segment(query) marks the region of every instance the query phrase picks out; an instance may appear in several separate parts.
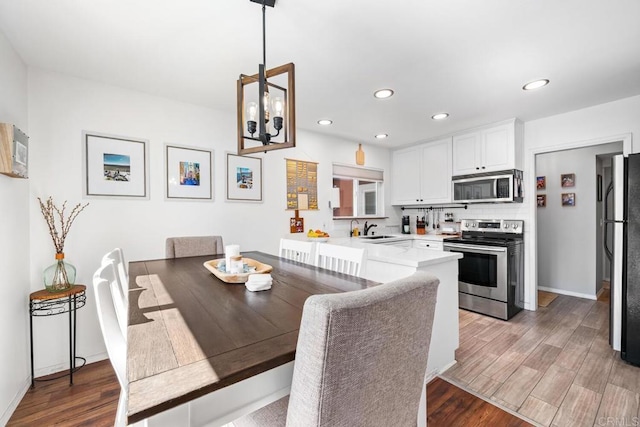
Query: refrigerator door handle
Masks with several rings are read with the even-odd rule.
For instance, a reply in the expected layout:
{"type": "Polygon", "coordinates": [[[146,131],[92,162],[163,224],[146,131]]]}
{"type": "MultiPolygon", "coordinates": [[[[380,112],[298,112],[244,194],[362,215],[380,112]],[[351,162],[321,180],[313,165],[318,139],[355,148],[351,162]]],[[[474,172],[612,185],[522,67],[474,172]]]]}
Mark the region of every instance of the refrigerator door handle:
{"type": "Polygon", "coordinates": [[[605,253],[610,262],[612,261],[613,257],[613,253],[608,246],[608,225],[610,221],[608,218],[608,214],[609,198],[612,193],[613,187],[613,183],[610,183],[606,191],[606,194],[604,200],[604,219],[602,222],[604,229],[604,237],[603,235],[605,253]]]}

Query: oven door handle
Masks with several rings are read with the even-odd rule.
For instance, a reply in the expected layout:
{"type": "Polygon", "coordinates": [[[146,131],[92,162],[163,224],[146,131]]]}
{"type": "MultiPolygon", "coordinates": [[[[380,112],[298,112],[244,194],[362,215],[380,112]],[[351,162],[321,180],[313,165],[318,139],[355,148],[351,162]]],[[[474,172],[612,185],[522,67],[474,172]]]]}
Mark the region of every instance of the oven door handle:
{"type": "Polygon", "coordinates": [[[453,249],[460,249],[467,252],[488,253],[502,253],[507,251],[507,248],[503,247],[492,247],[486,246],[472,245],[449,243],[444,243],[444,249],[452,248],[453,249]]]}

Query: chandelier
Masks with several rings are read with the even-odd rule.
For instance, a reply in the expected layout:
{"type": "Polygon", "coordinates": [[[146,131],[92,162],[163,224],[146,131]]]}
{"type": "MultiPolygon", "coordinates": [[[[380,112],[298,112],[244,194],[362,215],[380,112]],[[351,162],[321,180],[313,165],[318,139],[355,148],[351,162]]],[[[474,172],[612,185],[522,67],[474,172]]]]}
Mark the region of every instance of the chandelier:
{"type": "Polygon", "coordinates": [[[266,65],[266,6],[275,7],[275,0],[249,0],[252,2],[262,4],[263,56],[263,60],[259,67],[258,74],[250,75],[241,74],[237,82],[238,155],[242,155],[291,147],[295,147],[295,111],[294,64],[290,63],[267,70],[266,65]]]}

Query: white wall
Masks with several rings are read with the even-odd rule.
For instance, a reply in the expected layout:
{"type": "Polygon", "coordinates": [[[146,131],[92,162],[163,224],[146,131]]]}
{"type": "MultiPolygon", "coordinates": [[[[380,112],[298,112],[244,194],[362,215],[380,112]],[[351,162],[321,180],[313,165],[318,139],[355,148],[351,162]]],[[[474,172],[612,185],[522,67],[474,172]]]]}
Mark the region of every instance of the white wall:
{"type": "MultiPolygon", "coordinates": [[[[0,175],[0,272],[2,272],[0,307],[0,425],[5,425],[28,384],[29,368],[28,335],[28,301],[30,289],[29,276],[29,181],[0,175]]],[[[27,68],[0,31],[0,122],[14,124],[28,134],[27,111],[27,68]]]]}
{"type": "MultiPolygon", "coordinates": [[[[260,250],[276,254],[280,236],[289,235],[289,220],[294,211],[286,211],[286,158],[318,162],[319,212],[301,211],[306,228],[322,228],[347,236],[349,221],[332,221],[328,203],[332,181],[332,161],[354,165],[357,144],[298,130],[296,148],[275,151],[255,156],[263,158],[263,203],[225,202],[226,152],[236,152],[236,118],[216,111],[35,69],[29,69],[29,118],[32,144],[31,247],[31,290],[41,289],[41,271],[53,262],[54,250],[45,224],[34,198],[53,196],[58,203],[67,200],[73,205],[80,202],[91,203],[74,223],[65,246],[66,259],[78,268],[77,282],[88,284],[104,253],[117,246],[122,247],[127,260],[164,258],[164,239],[170,236],[220,234],[226,243],[238,243],[242,250],[260,250]],[[83,130],[147,139],[150,146],[150,200],[125,200],[110,198],[82,199],[81,136],[83,130]],[[164,146],[165,142],[214,150],[214,202],[164,201],[164,146]]],[[[36,372],[42,374],[64,368],[67,348],[59,343],[66,340],[65,319],[49,318],[48,329],[35,331],[39,346],[48,351],[36,351],[36,372]]],[[[96,317],[92,291],[88,293],[88,305],[78,312],[78,354],[87,357],[90,361],[106,357],[96,317]]],[[[365,146],[367,167],[389,170],[389,158],[387,150],[365,146]]]]}
{"type": "Polygon", "coordinates": [[[596,156],[600,154],[622,152],[622,142],[540,154],[536,156],[536,176],[546,176],[546,189],[537,191],[537,194],[546,194],[546,207],[537,208],[537,237],[538,287],[555,292],[594,299],[599,288],[598,280],[601,264],[598,258],[599,250],[598,243],[601,230],[598,220],[601,203],[597,202],[596,178],[597,172],[596,156]],[[560,175],[573,172],[576,178],[574,187],[560,187],[560,175]],[[575,193],[575,207],[561,206],[561,193],[575,193]]]}

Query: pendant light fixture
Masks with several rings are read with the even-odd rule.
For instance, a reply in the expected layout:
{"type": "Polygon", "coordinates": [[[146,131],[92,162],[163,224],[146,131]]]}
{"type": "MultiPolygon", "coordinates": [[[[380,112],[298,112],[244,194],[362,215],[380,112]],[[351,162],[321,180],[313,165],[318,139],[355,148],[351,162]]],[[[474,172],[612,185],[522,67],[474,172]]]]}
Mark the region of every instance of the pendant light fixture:
{"type": "Polygon", "coordinates": [[[237,82],[238,155],[242,155],[285,148],[295,147],[295,89],[294,64],[290,63],[268,70],[266,68],[266,6],[275,7],[275,0],[249,0],[262,5],[263,55],[263,62],[259,66],[258,74],[250,75],[241,74],[237,82]]]}

